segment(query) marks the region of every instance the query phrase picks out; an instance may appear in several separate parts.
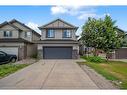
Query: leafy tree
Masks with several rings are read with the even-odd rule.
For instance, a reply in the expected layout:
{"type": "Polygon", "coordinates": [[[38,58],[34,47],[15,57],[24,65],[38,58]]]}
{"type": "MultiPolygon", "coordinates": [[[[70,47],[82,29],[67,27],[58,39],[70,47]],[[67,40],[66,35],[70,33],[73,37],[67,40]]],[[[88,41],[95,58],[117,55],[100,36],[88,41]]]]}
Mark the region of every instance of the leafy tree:
{"type": "Polygon", "coordinates": [[[95,52],[94,55],[97,56],[97,50],[100,49],[102,50],[107,54],[115,49],[117,49],[121,47],[123,43],[124,36],[125,36],[124,32],[120,32],[116,25],[115,26],[116,21],[113,21],[110,16],[108,16],[106,15],[104,19],[102,19],[88,18],[87,22],[83,25],[82,30],[81,39],[85,46],[86,45],[88,47],[93,47],[95,48],[95,52]]]}

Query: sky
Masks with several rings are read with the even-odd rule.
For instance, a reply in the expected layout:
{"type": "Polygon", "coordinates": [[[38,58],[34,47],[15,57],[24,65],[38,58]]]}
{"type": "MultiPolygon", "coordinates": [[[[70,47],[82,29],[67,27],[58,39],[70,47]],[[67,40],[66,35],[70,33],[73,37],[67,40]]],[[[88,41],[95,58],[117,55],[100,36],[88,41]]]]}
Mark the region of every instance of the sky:
{"type": "Polygon", "coordinates": [[[104,18],[106,14],[111,16],[113,20],[116,20],[116,25],[121,29],[125,31],[127,31],[127,6],[65,6],[61,5],[51,6],[46,6],[42,5],[44,6],[0,6],[0,23],[4,22],[5,21],[9,21],[13,19],[16,19],[27,25],[38,32],[39,33],[41,33],[39,29],[37,27],[41,26],[48,23],[49,22],[58,18],[60,18],[78,27],[80,27],[79,28],[76,33],[78,35],[82,34],[81,33],[81,28],[83,24],[87,21],[88,17],[93,17],[97,19],[100,18],[104,18]]]}

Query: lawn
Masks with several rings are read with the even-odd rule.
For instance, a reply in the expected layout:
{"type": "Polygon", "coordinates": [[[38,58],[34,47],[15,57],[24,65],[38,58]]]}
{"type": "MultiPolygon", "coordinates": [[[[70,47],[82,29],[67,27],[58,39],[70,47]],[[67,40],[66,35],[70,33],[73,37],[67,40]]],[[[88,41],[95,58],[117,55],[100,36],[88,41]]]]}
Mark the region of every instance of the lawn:
{"type": "Polygon", "coordinates": [[[126,62],[116,61],[110,61],[108,62],[98,63],[88,62],[80,63],[80,65],[84,65],[84,64],[92,68],[97,72],[102,75],[107,79],[110,80],[122,89],[127,89],[127,63],[126,62]]]}
{"type": "Polygon", "coordinates": [[[27,64],[2,64],[4,65],[0,65],[0,78],[2,78],[9,75],[10,74],[11,74],[29,65],[27,64]]]}

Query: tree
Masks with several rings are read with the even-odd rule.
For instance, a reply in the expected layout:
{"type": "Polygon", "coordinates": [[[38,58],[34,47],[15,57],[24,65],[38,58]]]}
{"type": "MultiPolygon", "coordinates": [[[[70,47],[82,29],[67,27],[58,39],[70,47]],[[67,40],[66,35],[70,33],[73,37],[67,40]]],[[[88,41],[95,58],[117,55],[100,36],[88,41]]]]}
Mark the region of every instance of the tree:
{"type": "Polygon", "coordinates": [[[101,20],[97,20],[93,18],[88,18],[88,20],[85,24],[82,29],[83,31],[81,37],[82,42],[88,47],[94,47],[95,48],[95,52],[94,55],[96,56],[97,55],[96,51],[98,47],[99,42],[98,38],[99,34],[99,24],[101,23],[98,23],[102,21],[101,20]]]}
{"type": "Polygon", "coordinates": [[[107,55],[115,49],[117,49],[121,47],[123,43],[124,35],[124,33],[120,33],[120,32],[115,24],[116,22],[117,21],[113,21],[110,16],[108,16],[106,15],[104,19],[102,19],[88,18],[87,22],[83,25],[82,30],[81,39],[85,46],[86,45],[88,47],[94,47],[95,49],[94,57],[95,56],[97,56],[97,50],[100,49],[104,51],[107,55]]]}

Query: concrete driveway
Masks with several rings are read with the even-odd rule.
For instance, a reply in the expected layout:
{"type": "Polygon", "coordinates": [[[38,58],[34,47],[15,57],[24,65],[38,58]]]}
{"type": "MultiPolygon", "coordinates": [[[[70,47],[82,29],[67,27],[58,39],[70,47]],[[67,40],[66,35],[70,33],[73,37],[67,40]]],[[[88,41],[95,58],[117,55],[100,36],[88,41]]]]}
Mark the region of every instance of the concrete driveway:
{"type": "Polygon", "coordinates": [[[0,80],[0,89],[98,89],[97,85],[93,82],[87,74],[76,64],[76,60],[40,60],[40,61],[29,66],[23,69],[0,80]]]}

